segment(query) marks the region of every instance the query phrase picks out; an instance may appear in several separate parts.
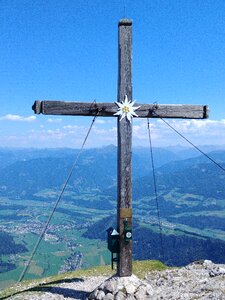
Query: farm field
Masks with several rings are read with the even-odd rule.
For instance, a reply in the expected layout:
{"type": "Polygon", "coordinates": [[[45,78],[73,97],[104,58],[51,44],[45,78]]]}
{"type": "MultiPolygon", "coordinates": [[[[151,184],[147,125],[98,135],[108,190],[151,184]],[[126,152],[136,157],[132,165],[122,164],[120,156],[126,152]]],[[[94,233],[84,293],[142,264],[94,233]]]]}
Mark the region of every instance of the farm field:
{"type": "MultiPolygon", "coordinates": [[[[152,177],[148,164],[147,149],[134,150],[133,161],[133,259],[158,259],[170,266],[180,266],[201,259],[210,259],[216,262],[225,262],[224,250],[225,246],[225,237],[224,233],[225,223],[225,198],[224,173],[208,162],[201,156],[177,160],[179,155],[163,149],[156,150],[156,176],[159,212],[157,206],[152,177]]],[[[116,176],[116,147],[111,146],[100,149],[88,150],[84,153],[80,163],[71,179],[55,212],[25,275],[23,279],[39,278],[80,269],[85,269],[93,266],[110,264],[111,254],[107,249],[107,241],[106,230],[111,226],[116,228],[117,201],[116,176]]],[[[41,234],[57,200],[63,182],[74,158],[73,150],[40,151],[30,150],[26,155],[26,151],[14,152],[14,162],[4,160],[0,172],[0,288],[7,286],[18,280],[41,234]]],[[[218,151],[210,154],[224,165],[225,160],[224,151],[218,151]]]]}

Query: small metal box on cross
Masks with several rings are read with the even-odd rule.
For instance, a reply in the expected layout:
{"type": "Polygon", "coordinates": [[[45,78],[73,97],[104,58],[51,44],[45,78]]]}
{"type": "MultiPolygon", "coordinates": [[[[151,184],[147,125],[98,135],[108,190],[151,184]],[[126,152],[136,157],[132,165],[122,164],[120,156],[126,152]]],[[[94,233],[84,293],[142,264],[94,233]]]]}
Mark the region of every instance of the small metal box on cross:
{"type": "Polygon", "coordinates": [[[125,241],[124,232],[124,221],[132,229],[132,117],[137,115],[141,118],[172,118],[195,119],[202,119],[207,118],[207,112],[208,110],[206,105],[168,105],[138,104],[134,105],[132,101],[132,21],[127,19],[123,19],[119,21],[118,28],[119,39],[118,40],[118,62],[119,66],[118,83],[118,95],[117,102],[113,103],[95,103],[52,101],[44,100],[35,102],[32,108],[36,114],[56,115],[91,116],[118,117],[117,125],[118,147],[118,194],[117,217],[117,229],[119,233],[119,251],[117,265],[117,275],[121,277],[132,275],[132,241],[125,241]]]}

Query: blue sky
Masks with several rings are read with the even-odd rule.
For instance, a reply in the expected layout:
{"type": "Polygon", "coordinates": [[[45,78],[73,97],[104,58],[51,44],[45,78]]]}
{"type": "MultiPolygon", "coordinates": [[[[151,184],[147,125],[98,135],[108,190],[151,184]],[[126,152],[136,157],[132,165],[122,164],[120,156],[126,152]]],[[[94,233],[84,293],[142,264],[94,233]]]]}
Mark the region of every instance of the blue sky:
{"type": "MultiPolygon", "coordinates": [[[[118,21],[125,16],[133,20],[133,98],[140,103],[152,103],[156,101],[160,104],[208,104],[210,109],[210,118],[206,120],[170,120],[171,124],[198,145],[213,144],[225,144],[225,1],[194,0],[163,0],[159,1],[149,0],[76,0],[72,1],[62,0],[0,0],[0,33],[1,37],[0,54],[0,147],[80,147],[92,118],[72,117],[35,116],[31,109],[34,99],[48,100],[115,102],[117,94],[117,35],[118,21]]],[[[94,147],[116,143],[116,118],[98,118],[88,142],[88,147],[94,147]]],[[[179,144],[185,145],[161,120],[152,120],[153,146],[163,146],[179,144]]],[[[146,128],[146,120],[135,119],[133,135],[134,145],[147,145],[148,139],[146,128]]]]}

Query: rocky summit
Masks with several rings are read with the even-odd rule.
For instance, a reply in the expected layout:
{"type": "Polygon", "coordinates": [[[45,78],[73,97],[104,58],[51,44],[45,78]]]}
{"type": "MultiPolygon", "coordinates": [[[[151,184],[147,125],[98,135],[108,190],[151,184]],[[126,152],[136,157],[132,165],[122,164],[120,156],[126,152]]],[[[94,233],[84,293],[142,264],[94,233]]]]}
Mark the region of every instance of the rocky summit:
{"type": "Polygon", "coordinates": [[[74,280],[51,284],[51,286],[38,287],[34,289],[11,296],[10,299],[33,300],[38,299],[48,300],[52,299],[61,300],[65,299],[70,300],[78,299],[83,300],[133,300],[160,300],[158,299],[191,300],[202,299],[225,300],[225,265],[219,264],[215,264],[211,261],[205,260],[189,264],[188,266],[180,268],[172,268],[162,271],[152,271],[146,274],[145,278],[142,280],[133,275],[130,277],[118,277],[114,276],[108,279],[102,276],[81,278],[74,280]]]}
{"type": "Polygon", "coordinates": [[[159,272],[157,271],[149,273],[143,281],[134,276],[122,278],[116,277],[111,278],[102,284],[90,294],[88,300],[97,300],[101,299],[106,300],[122,300],[126,299],[133,300],[140,300],[149,299],[153,300],[164,299],[180,299],[184,300],[195,299],[225,299],[225,265],[217,265],[208,260],[204,260],[206,261],[194,263],[179,269],[172,269],[159,272]]]}

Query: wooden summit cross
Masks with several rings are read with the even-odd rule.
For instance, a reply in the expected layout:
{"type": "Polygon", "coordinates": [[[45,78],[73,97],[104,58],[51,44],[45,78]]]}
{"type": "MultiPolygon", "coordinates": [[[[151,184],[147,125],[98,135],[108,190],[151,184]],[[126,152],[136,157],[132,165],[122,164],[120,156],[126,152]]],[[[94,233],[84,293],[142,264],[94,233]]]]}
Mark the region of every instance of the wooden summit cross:
{"type": "Polygon", "coordinates": [[[132,242],[125,242],[124,231],[124,221],[126,220],[129,227],[132,227],[132,175],[131,171],[132,149],[132,114],[128,114],[135,111],[139,118],[179,118],[200,119],[207,118],[207,106],[199,105],[169,105],[139,104],[132,110],[132,44],[132,21],[127,19],[123,19],[119,21],[118,28],[119,39],[118,40],[118,63],[119,67],[118,74],[118,101],[121,105],[114,103],[91,103],[75,102],[53,101],[35,101],[32,108],[36,114],[57,115],[92,116],[96,115],[106,117],[119,116],[117,123],[118,133],[118,194],[117,217],[117,223],[119,235],[119,250],[117,266],[117,275],[121,277],[132,275],[132,242]],[[126,97],[130,103],[124,101],[126,97]],[[123,113],[123,117],[118,114],[123,113]],[[117,110],[120,105],[120,111],[117,110]]]}

